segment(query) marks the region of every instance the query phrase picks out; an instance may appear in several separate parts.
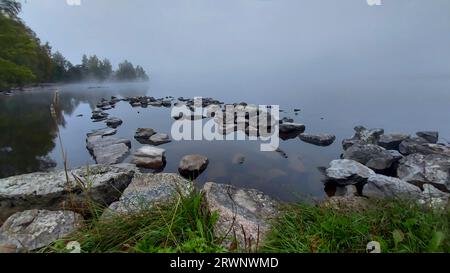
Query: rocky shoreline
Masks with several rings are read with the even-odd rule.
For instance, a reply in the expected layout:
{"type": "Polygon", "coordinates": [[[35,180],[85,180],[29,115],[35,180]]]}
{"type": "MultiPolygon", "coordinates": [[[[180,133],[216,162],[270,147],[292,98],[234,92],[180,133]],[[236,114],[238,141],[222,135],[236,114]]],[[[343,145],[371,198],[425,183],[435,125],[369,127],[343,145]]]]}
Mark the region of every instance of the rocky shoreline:
{"type": "MultiPolygon", "coordinates": [[[[134,107],[170,107],[181,102],[191,108],[195,102],[191,99],[179,98],[174,104],[174,98],[133,97],[121,99],[112,96],[111,100],[101,100],[91,114],[94,122],[105,122],[106,128],[95,130],[86,135],[86,146],[98,165],[70,170],[27,174],[0,179],[0,252],[18,252],[31,251],[44,247],[76,230],[89,215],[87,208],[92,201],[105,208],[102,218],[106,222],[110,214],[136,213],[144,206],[153,206],[194,190],[202,192],[207,206],[211,212],[218,212],[219,217],[216,229],[216,236],[225,238],[224,243],[229,244],[232,233],[241,248],[263,241],[270,227],[269,221],[278,215],[280,202],[257,190],[237,188],[233,186],[208,182],[200,189],[196,189],[191,181],[197,177],[207,168],[209,161],[207,157],[195,154],[184,156],[179,163],[178,174],[161,173],[166,163],[165,149],[158,147],[172,141],[168,135],[149,128],[136,128],[135,139],[144,146],[132,152],[131,164],[121,162],[131,153],[131,140],[114,136],[122,122],[118,117],[110,117],[106,111],[114,107],[120,101],[125,101],[134,107]],[[141,169],[152,169],[156,173],[141,173],[141,169]]],[[[437,208],[448,207],[450,192],[450,146],[439,142],[439,132],[417,132],[415,136],[398,133],[385,133],[383,129],[368,129],[358,125],[353,136],[342,141],[343,152],[340,159],[333,160],[324,171],[324,184],[335,188],[334,193],[323,203],[338,208],[346,205],[354,208],[363,207],[366,199],[393,198],[407,198],[437,208]]],[[[234,111],[231,117],[222,109],[223,103],[213,99],[204,99],[202,104],[214,114],[202,118],[216,118],[218,123],[224,125],[224,134],[238,130],[240,122],[248,124],[253,115],[246,115],[240,120],[236,112],[264,114],[254,106],[245,103],[233,104],[234,111]],[[229,127],[227,120],[231,120],[233,125],[229,127]]],[[[296,138],[306,143],[319,146],[330,146],[337,138],[330,134],[305,134],[306,127],[286,117],[279,121],[280,138],[284,140],[296,138]]],[[[244,127],[247,135],[259,135],[261,128],[269,132],[274,123],[258,124],[258,128],[244,127]]],[[[243,164],[246,160],[242,154],[232,160],[237,164],[243,164]]],[[[280,148],[279,155],[287,156],[280,148]]]]}

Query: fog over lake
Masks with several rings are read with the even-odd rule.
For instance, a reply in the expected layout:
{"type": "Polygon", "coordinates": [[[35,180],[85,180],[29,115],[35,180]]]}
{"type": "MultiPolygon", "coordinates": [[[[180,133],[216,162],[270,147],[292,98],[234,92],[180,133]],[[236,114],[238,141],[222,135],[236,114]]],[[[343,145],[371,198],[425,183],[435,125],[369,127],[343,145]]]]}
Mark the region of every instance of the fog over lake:
{"type": "MultiPolygon", "coordinates": [[[[211,97],[225,102],[279,105],[284,111],[280,117],[288,117],[306,125],[308,133],[329,133],[337,135],[336,143],[329,147],[316,147],[296,139],[282,142],[279,147],[290,157],[286,159],[277,154],[260,152],[258,143],[244,142],[173,142],[164,146],[168,154],[165,172],[176,172],[180,157],[190,153],[206,154],[210,160],[209,168],[199,178],[200,182],[213,181],[260,189],[281,199],[292,200],[297,194],[324,197],[324,187],[319,167],[323,167],[342,153],[341,141],[353,134],[353,127],[363,125],[369,128],[382,127],[387,132],[401,132],[412,134],[421,130],[435,130],[440,132],[442,142],[450,139],[450,0],[384,0],[382,6],[369,6],[365,0],[173,0],[169,1],[137,0],[128,1],[84,0],[81,6],[69,6],[64,0],[28,0],[23,6],[21,17],[37,34],[43,42],[47,41],[74,64],[80,63],[83,54],[96,54],[102,58],[109,58],[114,66],[125,59],[143,66],[150,76],[149,84],[120,84],[106,83],[97,89],[89,89],[90,84],[61,86],[62,116],[59,125],[71,166],[77,167],[94,162],[85,147],[86,133],[103,125],[90,122],[90,114],[99,100],[116,96],[192,97],[197,96],[211,97]],[[231,163],[233,156],[240,153],[246,156],[246,163],[237,167],[231,163]],[[302,111],[297,115],[293,112],[296,107],[302,111]]],[[[0,137],[0,147],[13,147],[11,154],[1,159],[6,166],[0,176],[34,170],[36,156],[49,156],[62,167],[60,151],[55,134],[48,109],[54,90],[42,90],[35,93],[25,93],[6,98],[0,96],[0,115],[5,121],[20,116],[20,121],[5,126],[9,133],[0,137]],[[26,142],[32,134],[37,143],[26,142]]],[[[169,134],[172,121],[169,109],[136,109],[123,102],[109,112],[125,121],[118,131],[119,136],[132,139],[137,127],[150,127],[169,134]]],[[[140,145],[132,142],[133,150],[140,145]]]]}

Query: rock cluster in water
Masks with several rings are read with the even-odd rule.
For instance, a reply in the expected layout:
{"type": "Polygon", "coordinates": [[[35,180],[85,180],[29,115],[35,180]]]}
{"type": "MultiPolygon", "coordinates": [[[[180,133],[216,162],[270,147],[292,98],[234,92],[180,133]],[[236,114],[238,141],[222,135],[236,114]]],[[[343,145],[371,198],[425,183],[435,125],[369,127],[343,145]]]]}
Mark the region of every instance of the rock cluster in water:
{"type": "Polygon", "coordinates": [[[334,183],[340,187],[345,187],[349,185],[357,185],[361,190],[356,194],[370,198],[401,197],[411,197],[425,203],[447,205],[450,195],[450,148],[447,144],[439,143],[439,132],[417,132],[415,137],[399,133],[385,134],[383,129],[367,129],[362,126],[357,126],[353,137],[342,141],[344,152],[341,159],[332,161],[326,172],[327,182],[334,183]]]}

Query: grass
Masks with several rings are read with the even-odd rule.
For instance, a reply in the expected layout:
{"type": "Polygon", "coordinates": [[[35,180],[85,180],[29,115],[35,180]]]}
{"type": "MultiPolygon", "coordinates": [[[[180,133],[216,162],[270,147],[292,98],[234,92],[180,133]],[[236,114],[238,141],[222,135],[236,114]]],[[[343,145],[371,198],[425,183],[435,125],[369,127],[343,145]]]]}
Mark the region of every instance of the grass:
{"type": "MultiPolygon", "coordinates": [[[[450,252],[450,239],[449,235],[450,211],[446,209],[437,210],[405,200],[380,200],[372,202],[362,210],[338,210],[333,207],[307,204],[288,204],[282,206],[280,216],[272,222],[272,228],[258,252],[295,253],[365,253],[368,242],[373,241],[380,242],[382,253],[399,253],[450,252]]],[[[89,253],[121,252],[134,253],[221,253],[230,251],[221,246],[221,240],[214,236],[214,226],[218,217],[216,213],[211,214],[203,201],[203,195],[194,191],[187,196],[181,196],[167,203],[141,209],[139,213],[112,216],[106,220],[100,220],[101,211],[93,213],[94,217],[86,223],[84,227],[68,238],[59,241],[39,252],[68,252],[66,246],[69,241],[76,241],[80,243],[82,252],[89,253]]]]}
{"type": "Polygon", "coordinates": [[[213,227],[217,219],[217,214],[210,214],[202,202],[202,195],[198,193],[193,193],[187,196],[180,196],[176,199],[164,204],[157,205],[140,210],[139,213],[127,215],[114,215],[106,220],[97,218],[92,219],[81,229],[70,237],[55,243],[40,252],[68,252],[65,245],[72,240],[80,243],[82,252],[93,253],[123,252],[134,253],[216,253],[226,251],[215,238],[213,234],[213,227]]]}
{"type": "Polygon", "coordinates": [[[265,247],[261,251],[268,252],[295,253],[365,253],[367,244],[371,241],[380,242],[382,253],[412,253],[435,252],[450,252],[450,240],[449,235],[450,211],[433,209],[407,200],[380,200],[371,202],[370,206],[361,211],[349,210],[337,210],[330,207],[301,204],[286,205],[282,210],[282,216],[273,223],[273,227],[266,241],[265,247]]]}

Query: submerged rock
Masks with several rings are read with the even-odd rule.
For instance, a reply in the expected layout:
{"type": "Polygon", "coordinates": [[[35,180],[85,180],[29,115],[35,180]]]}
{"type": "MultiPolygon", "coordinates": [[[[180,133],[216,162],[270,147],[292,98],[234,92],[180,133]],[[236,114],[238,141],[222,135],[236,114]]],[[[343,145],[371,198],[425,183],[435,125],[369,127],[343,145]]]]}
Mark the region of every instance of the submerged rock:
{"type": "Polygon", "coordinates": [[[245,155],[241,154],[237,154],[233,157],[232,162],[233,164],[240,165],[244,164],[245,160],[245,155]]]}
{"type": "Polygon", "coordinates": [[[148,209],[155,204],[168,201],[179,196],[188,196],[192,188],[190,182],[177,174],[169,173],[160,173],[158,174],[136,174],[130,184],[123,193],[119,201],[112,203],[107,211],[105,211],[104,216],[108,215],[112,212],[119,213],[134,213],[139,211],[148,209]]]}
{"type": "Polygon", "coordinates": [[[184,177],[191,179],[194,179],[198,177],[207,167],[209,163],[208,159],[206,156],[200,155],[187,155],[182,158],[180,162],[178,170],[180,174],[184,177]]]}
{"type": "Polygon", "coordinates": [[[165,150],[157,147],[147,145],[138,149],[134,154],[133,158],[132,163],[139,167],[150,169],[157,170],[164,168],[165,164],[165,150]]]}
{"type": "Polygon", "coordinates": [[[217,212],[219,216],[215,229],[216,236],[220,238],[225,237],[223,244],[230,249],[236,237],[238,250],[248,250],[260,247],[266,236],[270,228],[269,222],[278,215],[277,207],[278,203],[270,197],[259,191],[251,189],[239,189],[229,185],[219,184],[209,182],[204,185],[203,190],[208,208],[212,212],[217,212]]]}
{"type": "Polygon", "coordinates": [[[14,248],[15,252],[23,252],[30,251],[45,247],[57,240],[66,237],[78,229],[82,224],[83,219],[81,215],[70,211],[58,211],[36,210],[26,210],[28,211],[19,212],[9,217],[0,229],[0,246],[9,246],[14,248]]]}
{"type": "Polygon", "coordinates": [[[304,133],[299,135],[299,138],[304,142],[319,146],[329,146],[335,142],[336,138],[334,135],[328,134],[317,134],[319,135],[305,134],[304,133]]]}
{"type": "Polygon", "coordinates": [[[370,176],[375,174],[375,172],[369,168],[356,161],[352,160],[344,159],[339,160],[334,160],[330,163],[330,167],[326,171],[326,176],[328,179],[337,183],[340,185],[348,185],[357,184],[362,182],[366,182],[370,176]]]}
{"type": "Polygon", "coordinates": [[[367,183],[363,189],[363,195],[372,198],[383,198],[390,197],[388,198],[397,197],[412,197],[416,198],[420,196],[422,192],[420,188],[400,179],[377,174],[369,177],[367,183]]]}
{"type": "Polygon", "coordinates": [[[450,157],[436,154],[425,155],[421,154],[412,154],[399,161],[397,172],[398,177],[410,183],[418,185],[425,183],[429,183],[442,190],[450,191],[450,157]]]}
{"type": "Polygon", "coordinates": [[[123,190],[128,186],[135,172],[134,168],[128,164],[110,165],[94,165],[87,168],[81,168],[68,171],[68,177],[69,181],[68,183],[65,171],[60,171],[45,173],[34,173],[16,176],[0,179],[0,223],[16,212],[33,209],[48,209],[53,210],[64,209],[71,205],[75,207],[83,208],[88,196],[91,200],[102,205],[108,205],[119,198],[123,190]],[[86,186],[89,185],[88,190],[84,190],[75,177],[79,178],[86,186]]]}

